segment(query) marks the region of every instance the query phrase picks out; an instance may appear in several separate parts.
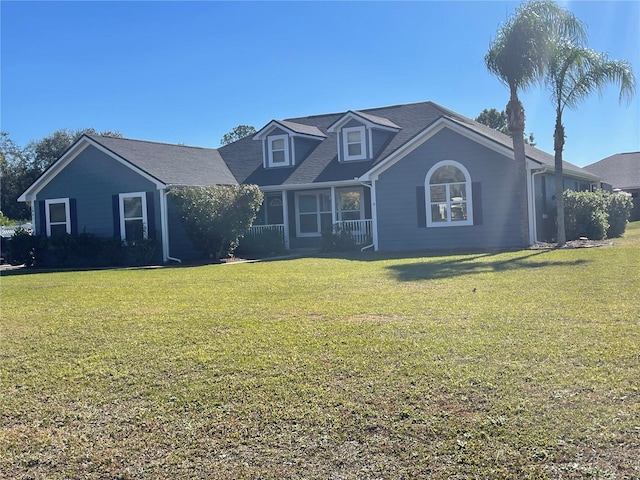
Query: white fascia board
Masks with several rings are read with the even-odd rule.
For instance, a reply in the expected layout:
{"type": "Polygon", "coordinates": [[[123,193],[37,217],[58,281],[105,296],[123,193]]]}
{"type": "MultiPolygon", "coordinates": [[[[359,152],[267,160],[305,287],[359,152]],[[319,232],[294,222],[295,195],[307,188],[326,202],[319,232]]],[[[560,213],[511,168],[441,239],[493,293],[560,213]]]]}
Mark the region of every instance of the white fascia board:
{"type": "Polygon", "coordinates": [[[470,130],[447,118],[442,117],[436,121],[416,136],[393,153],[382,162],[371,169],[359,178],[363,181],[369,181],[376,178],[382,173],[421,145],[443,129],[447,128],[457,133],[470,139],[475,142],[509,158],[513,158],[512,149],[503,146],[485,137],[470,130]]]}
{"type": "Polygon", "coordinates": [[[312,190],[335,187],[356,186],[362,185],[358,179],[354,179],[352,180],[336,181],[332,182],[314,183],[287,185],[282,185],[260,186],[260,190],[264,192],[282,191],[305,190],[313,189],[312,190]]]}
{"type": "Polygon", "coordinates": [[[361,123],[369,128],[373,128],[387,131],[396,132],[400,130],[399,128],[395,128],[378,124],[371,121],[363,117],[352,111],[348,111],[347,113],[338,119],[338,120],[328,127],[327,132],[333,133],[337,131],[350,121],[355,120],[361,123]]]}
{"type": "Polygon", "coordinates": [[[42,190],[49,182],[73,160],[89,146],[93,146],[113,159],[132,170],[147,180],[156,185],[158,190],[164,188],[165,184],[149,174],[90,138],[83,136],[58,160],[35,181],[18,199],[18,201],[34,201],[38,192],[42,190]]]}

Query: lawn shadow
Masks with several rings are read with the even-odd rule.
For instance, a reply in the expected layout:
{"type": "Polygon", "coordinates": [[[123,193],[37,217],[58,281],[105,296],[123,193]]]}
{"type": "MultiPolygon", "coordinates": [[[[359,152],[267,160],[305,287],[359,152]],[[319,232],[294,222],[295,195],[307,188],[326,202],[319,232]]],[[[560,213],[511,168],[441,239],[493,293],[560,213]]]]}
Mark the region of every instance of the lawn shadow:
{"type": "Polygon", "coordinates": [[[420,261],[406,264],[394,265],[387,267],[399,281],[414,281],[450,278],[465,275],[493,272],[509,271],[521,269],[534,269],[555,266],[574,266],[588,263],[585,259],[569,260],[546,260],[542,257],[549,252],[543,250],[528,253],[520,257],[503,259],[497,258],[491,261],[491,257],[500,257],[504,252],[487,253],[468,256],[443,257],[425,258],[420,261]]]}

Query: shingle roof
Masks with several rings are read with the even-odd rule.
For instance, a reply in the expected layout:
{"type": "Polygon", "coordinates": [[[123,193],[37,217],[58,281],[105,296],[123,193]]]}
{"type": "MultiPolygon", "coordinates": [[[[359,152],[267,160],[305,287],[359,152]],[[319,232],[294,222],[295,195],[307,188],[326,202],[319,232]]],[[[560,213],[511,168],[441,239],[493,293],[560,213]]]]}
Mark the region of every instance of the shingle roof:
{"type": "Polygon", "coordinates": [[[177,145],[96,135],[87,135],[89,138],[115,154],[139,168],[166,185],[195,186],[203,186],[219,184],[237,184],[236,180],[218,152],[214,149],[177,145]]]}
{"type": "Polygon", "coordinates": [[[326,135],[320,131],[317,127],[296,123],[289,121],[276,121],[286,127],[292,131],[298,133],[320,137],[326,137],[326,135]]]}
{"type": "Polygon", "coordinates": [[[626,153],[619,153],[608,157],[585,167],[584,169],[597,175],[605,182],[609,184],[614,188],[627,189],[640,189],[640,152],[630,152],[626,153]]]}
{"type": "MultiPolygon", "coordinates": [[[[349,163],[338,163],[337,154],[337,133],[329,133],[327,129],[345,115],[338,113],[288,119],[284,122],[313,126],[326,135],[326,139],[320,142],[303,161],[291,168],[263,169],[262,143],[246,138],[223,147],[219,151],[239,183],[254,183],[262,186],[273,185],[293,185],[350,180],[361,176],[374,166],[379,164],[439,119],[446,118],[465,128],[508,149],[512,149],[512,141],[510,137],[490,128],[431,102],[422,102],[356,111],[352,112],[368,119],[384,120],[387,126],[395,125],[400,130],[390,133],[390,139],[374,160],[349,163]]],[[[526,146],[525,151],[527,157],[541,165],[553,167],[554,157],[534,147],[526,146]]],[[[568,162],[564,162],[565,172],[579,175],[596,180],[596,176],[568,162]]]]}
{"type": "Polygon", "coordinates": [[[353,111],[353,113],[377,125],[393,128],[401,128],[393,122],[386,118],[384,118],[363,112],[364,111],[353,111]]]}

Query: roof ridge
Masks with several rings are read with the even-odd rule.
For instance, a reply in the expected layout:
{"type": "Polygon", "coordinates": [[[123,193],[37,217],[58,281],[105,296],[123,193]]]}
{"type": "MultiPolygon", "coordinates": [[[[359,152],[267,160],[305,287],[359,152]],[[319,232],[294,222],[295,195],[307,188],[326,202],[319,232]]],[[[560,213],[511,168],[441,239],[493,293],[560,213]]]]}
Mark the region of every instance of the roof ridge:
{"type": "Polygon", "coordinates": [[[403,104],[399,104],[376,107],[367,108],[361,109],[353,108],[349,108],[345,110],[328,113],[318,114],[299,117],[292,117],[281,120],[292,121],[305,119],[309,119],[321,117],[325,117],[337,115],[343,115],[349,112],[360,112],[367,113],[374,110],[382,110],[403,107],[418,105],[423,104],[432,104],[438,106],[430,101],[424,101],[420,102],[414,102],[403,104]]]}
{"type": "Polygon", "coordinates": [[[203,150],[217,150],[216,148],[186,145],[165,142],[137,139],[125,137],[118,137],[109,135],[91,134],[84,134],[90,138],[108,138],[118,140],[126,140],[126,141],[142,143],[160,145],[177,147],[184,148],[198,149],[203,150]]]}

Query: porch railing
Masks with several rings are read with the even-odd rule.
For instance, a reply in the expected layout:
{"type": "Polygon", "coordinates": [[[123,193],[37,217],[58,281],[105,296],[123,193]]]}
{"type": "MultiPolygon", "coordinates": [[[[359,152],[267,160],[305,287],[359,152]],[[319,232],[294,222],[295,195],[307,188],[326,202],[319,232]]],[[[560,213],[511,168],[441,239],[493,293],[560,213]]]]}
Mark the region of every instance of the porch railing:
{"type": "Polygon", "coordinates": [[[372,232],[372,219],[364,219],[362,220],[347,220],[336,222],[333,226],[349,232],[357,245],[363,245],[371,242],[373,237],[372,232]]]}
{"type": "Polygon", "coordinates": [[[286,237],[285,232],[285,228],[284,224],[269,224],[265,225],[254,225],[249,228],[248,234],[253,235],[258,235],[266,231],[278,231],[282,238],[285,248],[289,248],[287,235],[286,237]]]}

